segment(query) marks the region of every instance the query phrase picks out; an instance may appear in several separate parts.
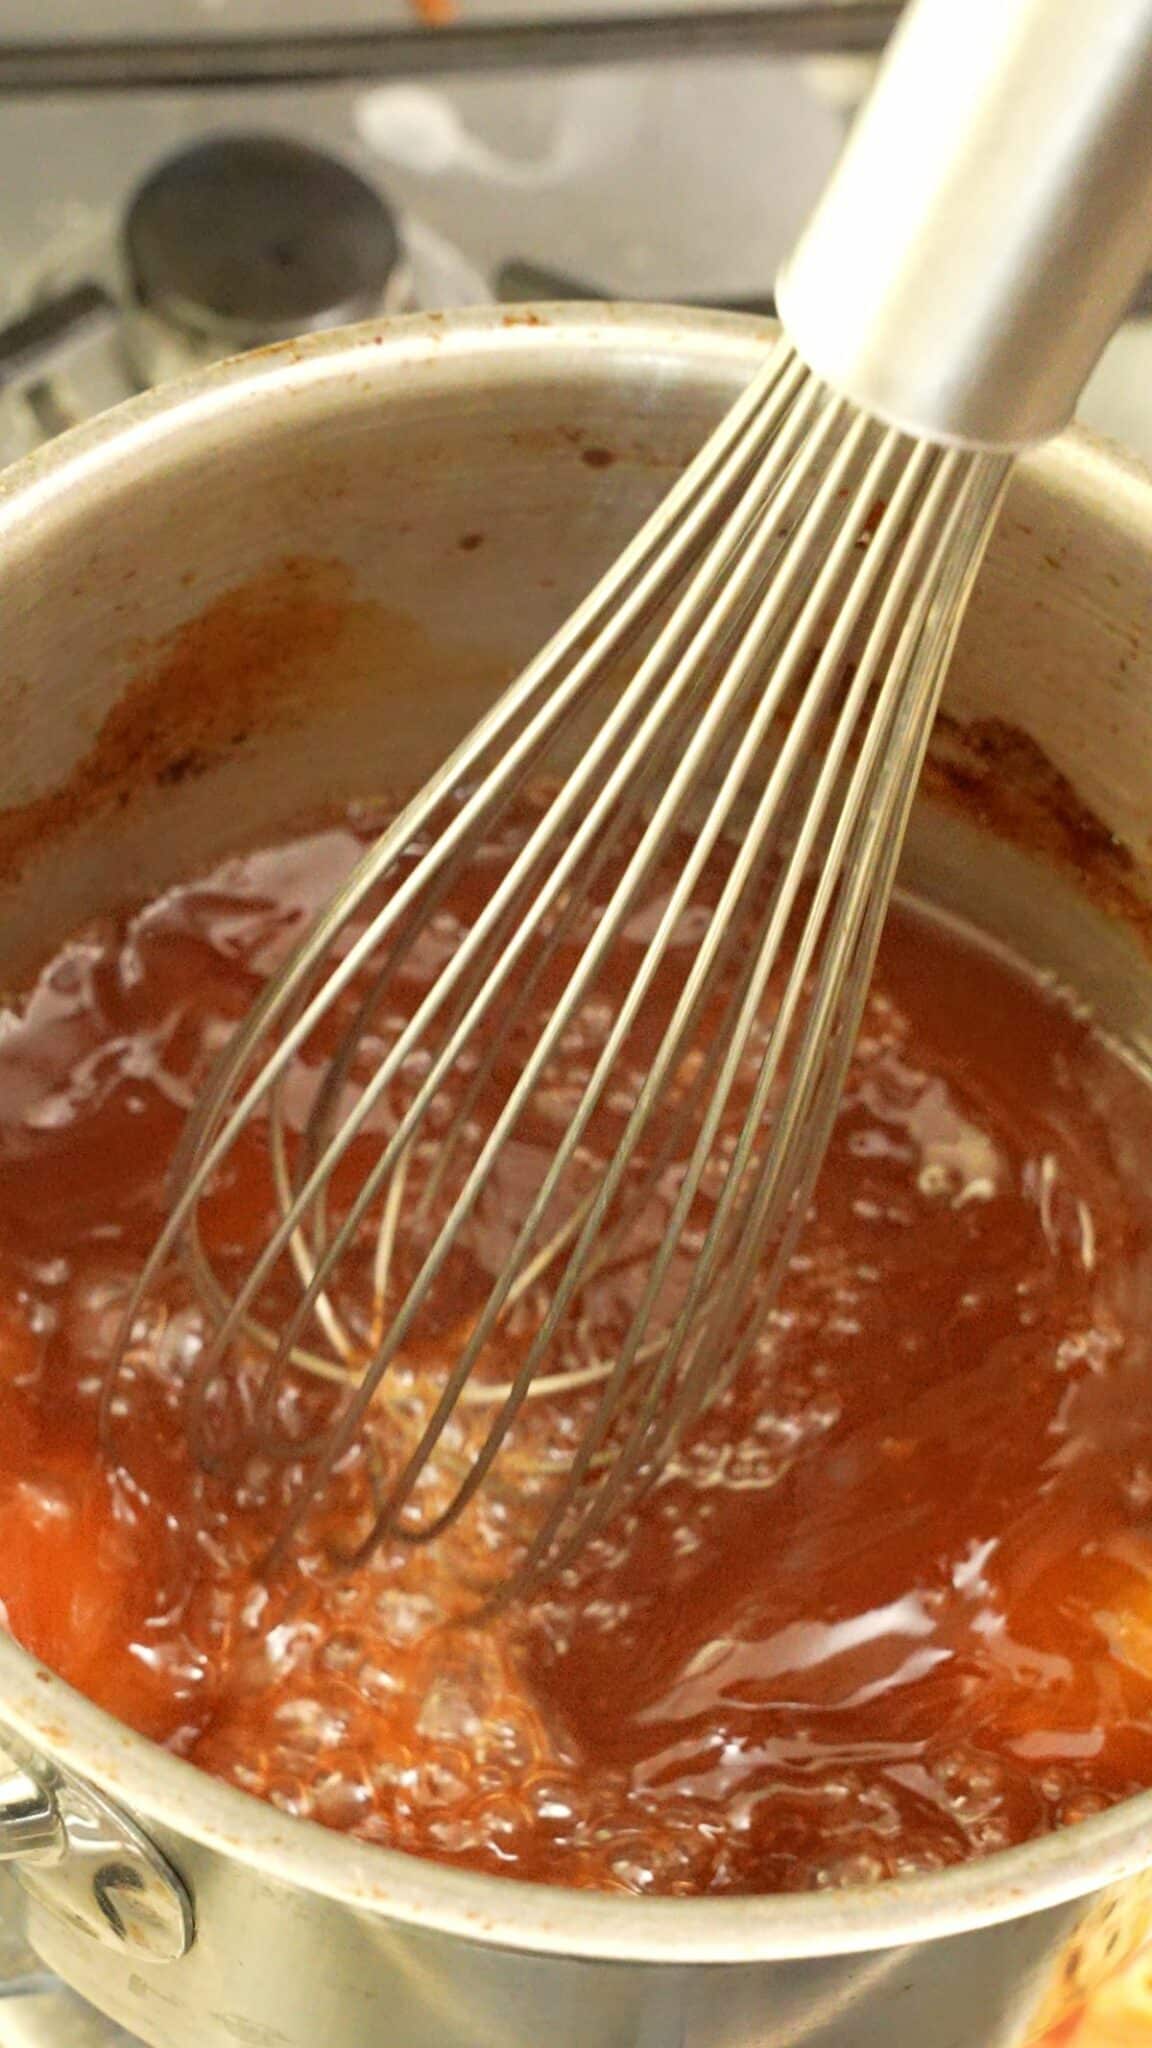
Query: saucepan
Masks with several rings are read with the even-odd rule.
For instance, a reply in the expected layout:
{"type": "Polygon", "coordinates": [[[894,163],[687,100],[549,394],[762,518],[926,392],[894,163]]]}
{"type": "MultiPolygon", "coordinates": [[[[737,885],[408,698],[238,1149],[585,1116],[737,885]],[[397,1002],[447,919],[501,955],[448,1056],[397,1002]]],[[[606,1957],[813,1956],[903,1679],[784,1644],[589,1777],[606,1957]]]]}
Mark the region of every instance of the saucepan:
{"type": "MultiPolygon", "coordinates": [[[[759,362],[771,330],[751,320],[662,310],[566,307],[413,319],[288,345],[216,368],[83,428],[0,478],[0,975],[11,981],[79,920],[333,802],[420,778],[607,564],[759,362]]],[[[17,1874],[32,1945],[87,1999],[160,2048],[639,2048],[1022,2048],[1152,1933],[1152,1792],[1032,1845],[940,1874],[855,1890],[784,1897],[653,1901],[537,1887],[441,1868],[328,1833],[212,1781],[99,1712],[0,1633],[0,1854],[17,1874]]],[[[1152,1040],[1152,482],[1117,454],[1073,436],[1023,463],[986,564],[956,663],[906,860],[905,881],[1079,987],[1140,1053],[1152,1040]]]]}

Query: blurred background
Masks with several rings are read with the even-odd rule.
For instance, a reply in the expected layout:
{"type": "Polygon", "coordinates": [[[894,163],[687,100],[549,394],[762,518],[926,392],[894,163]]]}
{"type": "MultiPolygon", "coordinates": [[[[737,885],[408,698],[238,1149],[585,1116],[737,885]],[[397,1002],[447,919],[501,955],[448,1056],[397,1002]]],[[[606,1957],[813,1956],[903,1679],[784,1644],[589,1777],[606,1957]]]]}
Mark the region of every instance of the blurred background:
{"type": "MultiPolygon", "coordinates": [[[[456,0],[447,29],[425,28],[413,0],[5,0],[0,5],[0,319],[16,325],[0,343],[0,461],[187,362],[286,330],[384,310],[582,294],[764,305],[776,266],[828,169],[870,71],[866,56],[777,52],[771,0],[456,0]],[[254,86],[103,90],[74,77],[53,91],[52,50],[122,41],[139,51],[157,39],[181,41],[185,73],[220,60],[221,42],[240,36],[273,56],[276,80],[254,86]],[[294,60],[315,62],[317,36],[375,32],[371,75],[311,85],[292,79],[294,60]],[[224,219],[249,302],[221,327],[207,302],[219,291],[204,226],[224,219]],[[647,32],[622,62],[595,27],[618,31],[638,18],[647,32]],[[507,44],[508,66],[485,40],[495,25],[520,23],[531,39],[507,44]],[[285,192],[285,220],[270,219],[259,193],[270,175],[285,192]],[[235,149],[237,135],[279,140],[280,158],[235,149]],[[132,212],[133,196],[152,178],[145,203],[132,212]]],[[[1083,415],[1094,427],[1152,456],[1152,320],[1137,319],[1118,340],[1088,394],[1083,415]]],[[[842,0],[838,18],[865,25],[855,40],[880,42],[888,7],[842,0]]],[[[439,15],[452,0],[422,0],[439,15]]]]}

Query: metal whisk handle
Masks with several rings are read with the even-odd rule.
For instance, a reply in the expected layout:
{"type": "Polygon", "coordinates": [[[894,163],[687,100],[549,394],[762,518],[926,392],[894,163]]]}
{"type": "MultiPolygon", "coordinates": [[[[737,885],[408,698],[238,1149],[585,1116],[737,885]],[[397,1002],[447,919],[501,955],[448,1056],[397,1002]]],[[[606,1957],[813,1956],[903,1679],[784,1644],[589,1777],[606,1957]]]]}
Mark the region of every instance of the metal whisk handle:
{"type": "Polygon", "coordinates": [[[916,0],[894,40],[876,86],[821,201],[776,284],[779,309],[798,351],[833,387],[885,421],[926,439],[1008,450],[1048,436],[1067,424],[1086,379],[1132,298],[1152,252],[1152,0],[916,0]]]}

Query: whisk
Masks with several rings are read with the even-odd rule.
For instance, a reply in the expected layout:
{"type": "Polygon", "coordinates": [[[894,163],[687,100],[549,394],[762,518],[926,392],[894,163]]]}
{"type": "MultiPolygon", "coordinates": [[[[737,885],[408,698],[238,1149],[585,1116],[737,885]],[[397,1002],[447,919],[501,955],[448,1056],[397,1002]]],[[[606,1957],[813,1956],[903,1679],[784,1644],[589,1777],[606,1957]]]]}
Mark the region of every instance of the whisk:
{"type": "Polygon", "coordinates": [[[845,1080],[942,679],[1016,449],[1058,430],[1140,278],[1152,240],[1152,0],[920,0],[909,11],[838,170],[777,286],[785,331],[746,393],[600,584],[373,846],[238,1028],[195,1105],[176,1164],[169,1219],[131,1298],[104,1408],[111,1427],[126,1356],[173,1254],[184,1257],[210,1328],[186,1389],[191,1440],[206,1463],[254,1451],[284,1459],[296,1476],[277,1552],[285,1553],[391,1389],[407,1425],[377,1469],[372,1513],[346,1555],[441,1537],[496,1481],[530,1403],[574,1403],[501,1594],[525,1591],[573,1559],[648,1479],[762,1340],[808,1209],[845,1080]],[[520,1208],[503,1216],[503,1253],[431,1380],[412,1367],[439,1296],[530,1151],[544,1161],[520,1208]],[[275,1202],[260,1250],[239,1278],[215,1257],[202,1225],[206,1200],[254,1132],[267,1152],[275,1202]],[[610,1358],[585,1358],[577,1340],[588,1295],[628,1260],[637,1279],[610,1358]],[[504,833],[508,858],[461,930],[445,912],[483,847],[504,833]],[[288,1396],[300,1372],[331,1382],[332,1407],[309,1435],[288,1396]],[[436,966],[413,1008],[396,1010],[396,989],[428,959],[436,966]],[[239,1347],[256,1377],[241,1416],[228,1394],[239,1347]],[[613,1146],[602,1159],[588,1140],[610,1114],[613,1146]],[[556,1097],[578,1045],[578,1080],[556,1097]],[[722,851],[721,883],[701,887],[722,851]]]}

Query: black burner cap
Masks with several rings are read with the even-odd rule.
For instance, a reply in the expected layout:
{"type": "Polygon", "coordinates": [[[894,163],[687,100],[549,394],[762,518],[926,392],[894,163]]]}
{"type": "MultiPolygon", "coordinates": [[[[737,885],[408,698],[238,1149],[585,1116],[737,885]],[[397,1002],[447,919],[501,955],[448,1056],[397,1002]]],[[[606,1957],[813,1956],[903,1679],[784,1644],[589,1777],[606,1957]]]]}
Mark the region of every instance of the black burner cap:
{"type": "Polygon", "coordinates": [[[292,139],[256,134],[234,134],[206,140],[167,160],[136,190],[125,222],[124,245],[132,286],[139,302],[158,318],[195,334],[242,349],[370,316],[378,307],[400,252],[394,218],[376,191],[341,161],[292,139]]]}

